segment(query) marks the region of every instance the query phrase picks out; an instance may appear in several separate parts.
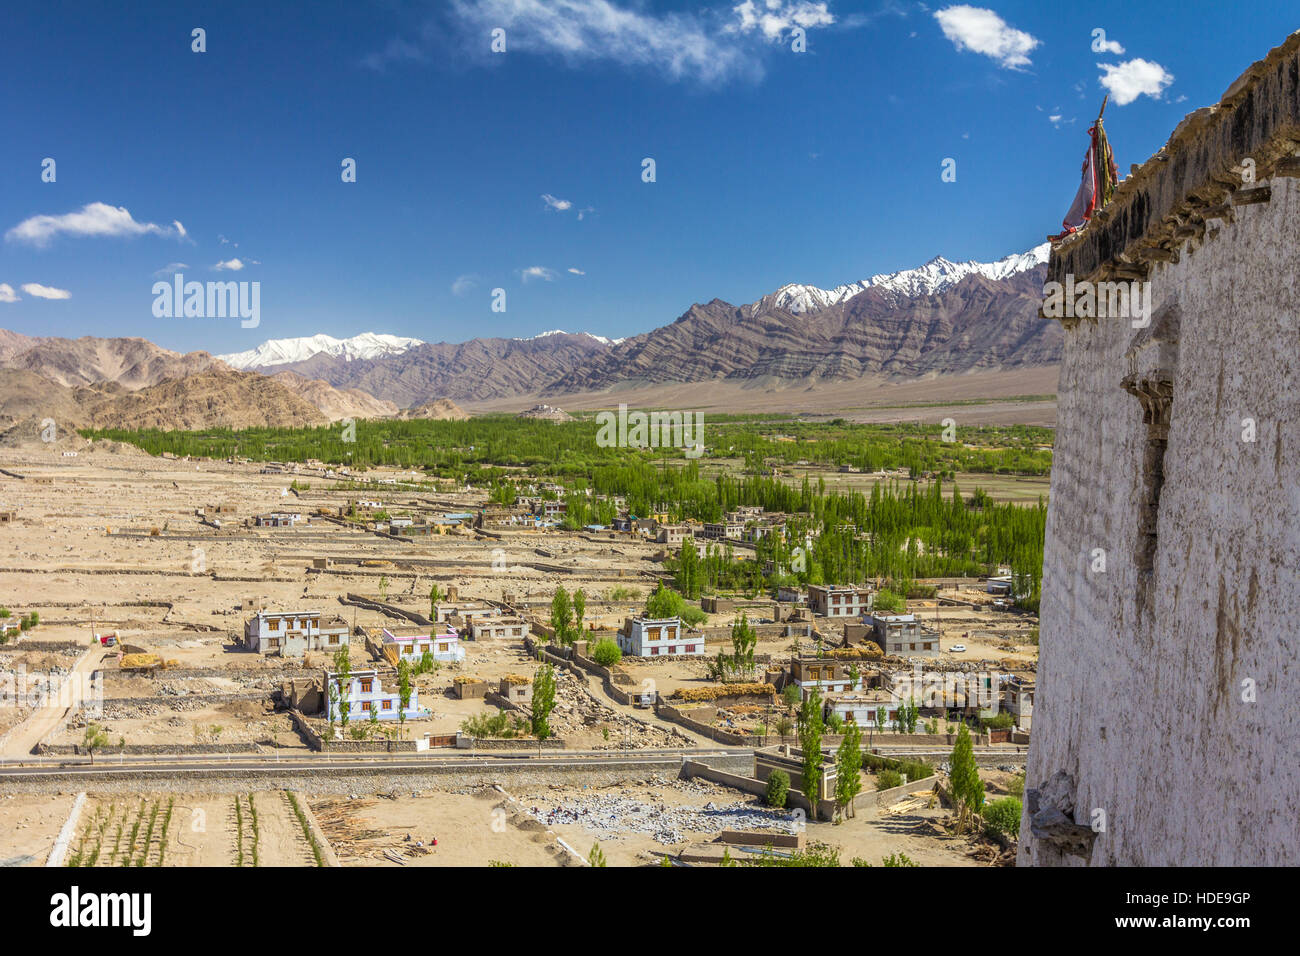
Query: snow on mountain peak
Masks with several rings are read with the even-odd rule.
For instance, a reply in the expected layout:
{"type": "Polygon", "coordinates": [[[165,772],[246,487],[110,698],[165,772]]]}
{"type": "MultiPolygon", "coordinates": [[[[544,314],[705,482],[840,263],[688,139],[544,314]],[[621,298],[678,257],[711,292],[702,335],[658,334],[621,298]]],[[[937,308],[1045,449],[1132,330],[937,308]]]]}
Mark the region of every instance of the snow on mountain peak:
{"type": "Polygon", "coordinates": [[[617,345],[624,341],[623,337],[613,339],[587,332],[570,333],[565,330],[559,329],[552,329],[529,337],[515,339],[518,341],[533,341],[557,335],[582,335],[597,341],[605,345],[617,345]]]}
{"type": "Polygon", "coordinates": [[[936,294],[956,284],[968,275],[977,273],[993,280],[1005,279],[1047,262],[1050,243],[1044,243],[1023,253],[1013,254],[991,263],[966,262],[956,263],[937,255],[920,267],[875,276],[827,290],[805,284],[787,284],[754,305],[781,308],[796,314],[814,311],[842,302],[870,288],[879,289],[892,299],[910,298],[936,294]]]}
{"type": "Polygon", "coordinates": [[[255,348],[241,352],[215,356],[235,369],[244,370],[300,362],[322,353],[343,358],[347,361],[399,354],[424,343],[417,339],[380,333],[365,332],[343,340],[324,334],[305,337],[268,340],[255,348]]]}

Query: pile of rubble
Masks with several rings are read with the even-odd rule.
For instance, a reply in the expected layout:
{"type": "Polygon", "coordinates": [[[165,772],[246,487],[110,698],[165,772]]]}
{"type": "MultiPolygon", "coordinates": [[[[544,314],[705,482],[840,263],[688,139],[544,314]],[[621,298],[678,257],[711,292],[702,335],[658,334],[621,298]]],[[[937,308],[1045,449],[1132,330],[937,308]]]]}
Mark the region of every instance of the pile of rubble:
{"type": "Polygon", "coordinates": [[[556,704],[549,720],[553,734],[558,737],[565,738],[599,729],[607,731],[606,739],[593,745],[593,749],[620,749],[629,746],[634,748],[667,747],[690,745],[690,739],[679,733],[647,724],[615,710],[599,701],[584,684],[568,672],[556,669],[556,704]]]}
{"type": "Polygon", "coordinates": [[[681,844],[697,834],[716,834],[724,830],[753,830],[788,831],[796,825],[794,814],[768,810],[738,802],[720,804],[710,801],[701,806],[673,806],[660,802],[647,802],[628,796],[592,793],[575,795],[554,806],[533,804],[526,798],[520,798],[528,815],[549,827],[559,824],[577,824],[594,833],[612,836],[625,833],[649,834],[655,842],[665,845],[681,844]]]}

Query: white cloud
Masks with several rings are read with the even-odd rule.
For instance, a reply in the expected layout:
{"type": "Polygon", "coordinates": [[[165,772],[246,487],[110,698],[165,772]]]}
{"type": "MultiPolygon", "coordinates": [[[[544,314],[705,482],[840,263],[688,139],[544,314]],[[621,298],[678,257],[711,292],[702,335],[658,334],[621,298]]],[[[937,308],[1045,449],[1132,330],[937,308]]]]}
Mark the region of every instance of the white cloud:
{"type": "Polygon", "coordinates": [[[20,297],[16,295],[13,288],[6,283],[0,283],[0,303],[12,303],[20,301],[20,297]]]}
{"type": "Polygon", "coordinates": [[[764,0],[760,3],[755,0],[744,0],[732,9],[740,21],[734,28],[742,32],[761,31],[768,40],[779,40],[795,27],[807,29],[832,25],[836,20],[828,10],[826,2],[812,2],[808,0],[764,0]]]}
{"type": "Polygon", "coordinates": [[[34,297],[53,300],[63,300],[71,298],[70,292],[66,290],[46,286],[36,283],[26,283],[21,286],[21,290],[27,294],[34,297]]]}
{"type": "Polygon", "coordinates": [[[570,267],[566,270],[572,274],[582,276],[586,274],[584,271],[575,267],[570,267]]]}
{"type": "Polygon", "coordinates": [[[236,257],[228,260],[219,261],[212,268],[217,271],[240,271],[248,266],[261,264],[259,260],[246,260],[236,257]]]}
{"type": "Polygon", "coordinates": [[[153,273],[153,277],[160,278],[167,275],[172,275],[177,272],[183,271],[190,268],[188,264],[180,262],[173,262],[166,265],[153,273]]]}
{"type": "Polygon", "coordinates": [[[541,197],[549,209],[557,211],[566,211],[572,207],[573,203],[568,200],[560,199],[550,194],[543,194],[541,197]]]}
{"type": "Polygon", "coordinates": [[[556,277],[554,271],[548,268],[540,266],[534,266],[521,269],[521,277],[523,282],[526,283],[534,279],[542,279],[546,281],[553,281],[556,277]]]}
{"type": "Polygon", "coordinates": [[[477,287],[479,280],[477,275],[468,274],[460,276],[452,283],[451,288],[452,293],[457,296],[464,296],[477,287]]]}
{"type": "Polygon", "coordinates": [[[186,232],[180,222],[173,222],[172,228],[150,223],[142,223],[135,220],[126,208],[96,202],[87,204],[78,211],[61,215],[38,215],[23,221],[6,232],[6,239],[43,247],[60,234],[76,237],[135,237],[148,234],[186,238],[186,232]]]}
{"type": "Polygon", "coordinates": [[[965,5],[945,7],[934,14],[946,38],[953,42],[958,51],[966,49],[992,58],[1004,68],[1021,69],[1032,65],[1028,54],[1041,43],[1029,33],[1011,27],[993,10],[965,5]]]}
{"type": "Polygon", "coordinates": [[[755,80],[763,76],[762,64],[752,55],[752,49],[736,28],[712,28],[717,16],[675,12],[656,13],[622,7],[608,0],[450,0],[450,12],[466,39],[485,49],[490,30],[504,28],[509,51],[560,56],[572,65],[600,60],[630,67],[650,67],[675,80],[693,79],[708,83],[718,83],[738,76],[755,80]]]}
{"type": "Polygon", "coordinates": [[[579,221],[584,220],[585,216],[590,213],[594,213],[595,209],[592,207],[585,207],[580,209],[577,217],[579,221]]]}
{"type": "Polygon", "coordinates": [[[1158,63],[1137,58],[1117,64],[1096,64],[1104,72],[1099,78],[1100,85],[1105,88],[1114,102],[1121,106],[1132,102],[1143,94],[1159,100],[1162,91],[1173,82],[1174,76],[1158,63]]]}

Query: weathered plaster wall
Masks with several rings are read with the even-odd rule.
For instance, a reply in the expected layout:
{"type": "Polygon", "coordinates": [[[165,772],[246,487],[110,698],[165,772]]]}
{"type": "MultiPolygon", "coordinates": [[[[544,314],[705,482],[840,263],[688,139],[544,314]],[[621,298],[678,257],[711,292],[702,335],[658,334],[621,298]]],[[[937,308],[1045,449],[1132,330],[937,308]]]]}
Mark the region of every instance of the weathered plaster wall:
{"type": "Polygon", "coordinates": [[[1061,770],[1072,777],[1074,821],[1089,825],[1095,807],[1106,812],[1105,829],[1082,856],[1031,836],[1027,799],[1020,864],[1164,865],[1179,864],[1259,865],[1300,863],[1300,478],[1300,179],[1274,177],[1271,202],[1236,207],[1234,223],[1210,222],[1203,244],[1185,246],[1179,262],[1152,267],[1153,313],[1178,314],[1177,346],[1155,549],[1142,603],[1140,526],[1148,432],[1138,400],[1119,383],[1155,353],[1125,357],[1138,333],[1126,319],[1083,320],[1066,332],[1044,572],[1041,659],[1027,786],[1041,786],[1061,770]],[[1094,548],[1106,549],[1106,572],[1091,571],[1094,548]],[[1242,441],[1244,417],[1256,420],[1256,442],[1242,441]],[[1257,683],[1257,703],[1244,703],[1242,681],[1257,683]]]}

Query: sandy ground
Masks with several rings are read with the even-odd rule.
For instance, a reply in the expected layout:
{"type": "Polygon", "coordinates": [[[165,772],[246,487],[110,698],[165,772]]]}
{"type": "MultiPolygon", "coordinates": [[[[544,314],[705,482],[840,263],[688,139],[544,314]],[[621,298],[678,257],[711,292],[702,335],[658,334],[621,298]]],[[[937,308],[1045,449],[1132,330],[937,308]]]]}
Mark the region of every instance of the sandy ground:
{"type": "Polygon", "coordinates": [[[469,412],[507,411],[516,413],[542,401],[572,411],[610,408],[623,401],[631,407],[680,408],[720,414],[789,413],[839,415],[863,422],[938,421],[950,415],[968,424],[1023,424],[1055,426],[1056,409],[1054,397],[1060,371],[1056,366],[1008,372],[983,372],[901,382],[869,377],[849,381],[790,386],[746,385],[724,381],[643,387],[555,396],[521,396],[476,403],[460,403],[469,412]]]}
{"type": "Polygon", "coordinates": [[[313,799],[310,806],[343,865],[401,866],[383,853],[386,847],[414,866],[487,866],[492,860],[522,866],[560,866],[564,856],[554,851],[554,837],[547,834],[544,827],[513,812],[500,793],[486,787],[471,794],[444,792],[400,795],[395,799],[383,797],[313,799]]]}
{"type": "Polygon", "coordinates": [[[0,820],[4,821],[0,829],[0,866],[44,866],[56,839],[72,808],[75,798],[73,794],[44,795],[30,794],[6,794],[0,797],[0,820]]]}

